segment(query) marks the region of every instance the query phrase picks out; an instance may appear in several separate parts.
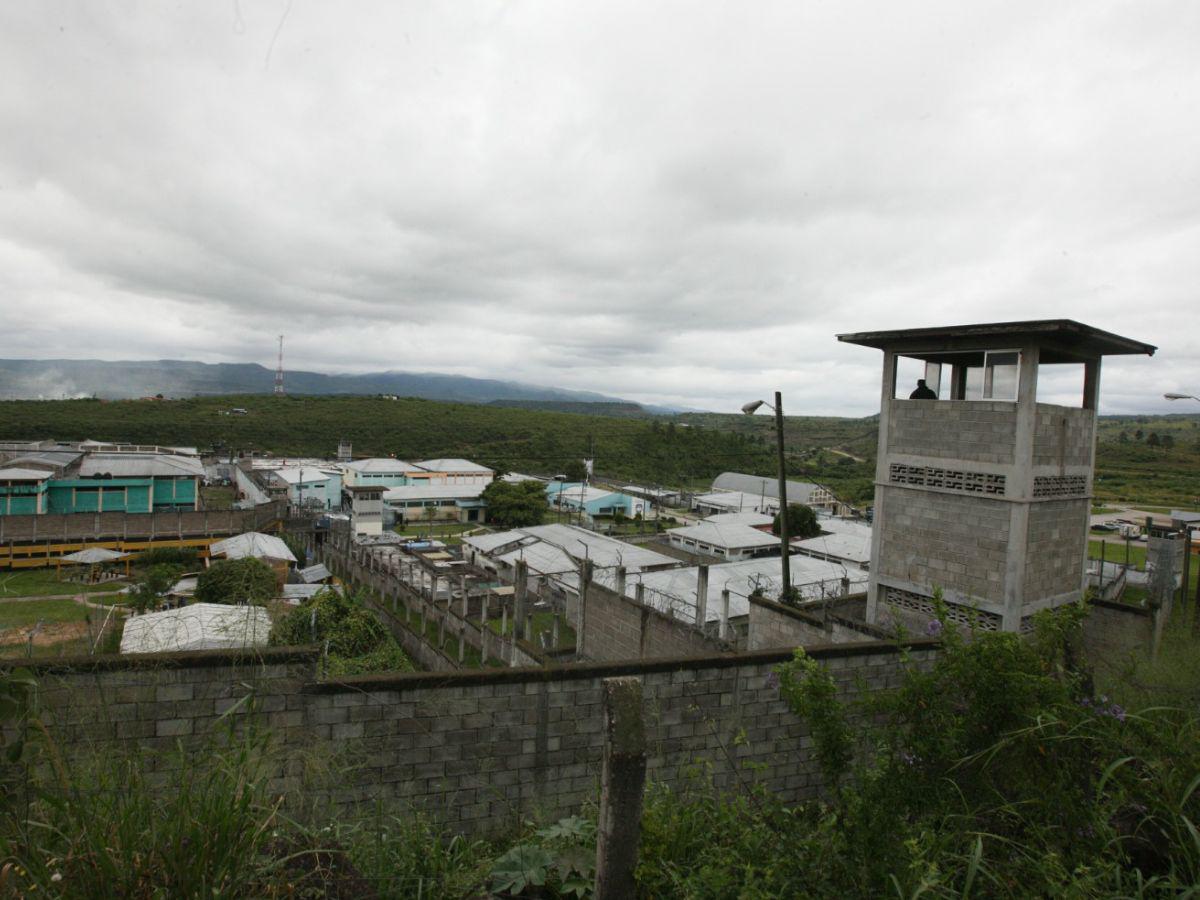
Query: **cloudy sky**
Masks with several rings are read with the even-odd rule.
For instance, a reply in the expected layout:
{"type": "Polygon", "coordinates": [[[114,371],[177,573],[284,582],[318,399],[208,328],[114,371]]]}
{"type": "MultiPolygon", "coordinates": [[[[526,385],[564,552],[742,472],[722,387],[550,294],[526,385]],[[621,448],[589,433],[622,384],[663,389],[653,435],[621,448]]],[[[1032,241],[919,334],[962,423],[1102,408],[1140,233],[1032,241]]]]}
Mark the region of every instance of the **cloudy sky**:
{"type": "Polygon", "coordinates": [[[432,371],[510,379],[724,411],[779,388],[789,413],[863,415],[878,410],[879,352],[837,343],[836,332],[1030,318],[1073,318],[1160,346],[1155,358],[1113,358],[1104,367],[1104,412],[1184,410],[1160,400],[1164,389],[1200,394],[1200,6],[1195,0],[939,2],[688,2],[326,3],[315,0],[199,0],[176,3],[5,3],[0,18],[0,357],[256,361],[272,366],[276,335],[284,332],[289,367],[327,372],[432,371]]]}

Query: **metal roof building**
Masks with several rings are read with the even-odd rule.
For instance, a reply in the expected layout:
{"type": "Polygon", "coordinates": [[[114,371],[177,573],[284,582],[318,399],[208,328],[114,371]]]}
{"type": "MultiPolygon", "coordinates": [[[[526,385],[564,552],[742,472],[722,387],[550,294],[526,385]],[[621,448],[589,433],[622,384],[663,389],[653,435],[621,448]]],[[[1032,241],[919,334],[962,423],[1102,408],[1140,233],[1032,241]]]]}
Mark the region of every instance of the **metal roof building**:
{"type": "Polygon", "coordinates": [[[211,649],[232,649],[262,646],[268,643],[271,627],[270,616],[263,607],[200,603],[155,613],[131,617],[125,623],[121,643],[121,652],[127,654],[159,653],[211,649]]]}
{"type": "Polygon", "coordinates": [[[767,553],[780,547],[780,538],[742,523],[705,520],[696,525],[669,530],[665,534],[672,545],[690,552],[736,560],[767,553]]]}
{"type": "Polygon", "coordinates": [[[256,532],[249,532],[213,543],[210,548],[210,554],[214,556],[223,556],[227,559],[236,559],[250,557],[272,560],[296,562],[296,558],[283,540],[275,536],[256,532]]]}
{"type": "Polygon", "coordinates": [[[204,477],[204,466],[197,457],[177,455],[126,453],[90,453],[80,462],[79,475],[83,477],[111,476],[115,478],[175,477],[204,477]]]}

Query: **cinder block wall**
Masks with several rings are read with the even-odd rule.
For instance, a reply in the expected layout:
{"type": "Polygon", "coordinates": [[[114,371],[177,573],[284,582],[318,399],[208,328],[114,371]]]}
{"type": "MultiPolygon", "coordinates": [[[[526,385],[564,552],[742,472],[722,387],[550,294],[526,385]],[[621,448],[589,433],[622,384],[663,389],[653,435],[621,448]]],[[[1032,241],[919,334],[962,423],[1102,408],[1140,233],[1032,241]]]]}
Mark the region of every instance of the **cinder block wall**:
{"type": "Polygon", "coordinates": [[[1013,464],[1015,451],[1016,416],[1012,403],[977,401],[947,401],[915,404],[904,401],[890,401],[887,442],[889,456],[908,455],[1006,465],[1013,464]]]}
{"type": "Polygon", "coordinates": [[[832,603],[828,614],[820,608],[800,610],[763,598],[750,597],[748,649],[753,651],[777,648],[785,648],[821,643],[839,644],[883,640],[889,637],[886,630],[866,623],[845,618],[835,610],[840,606],[865,604],[865,596],[854,598],[855,603],[851,604],[849,600],[832,603]]]}
{"type": "Polygon", "coordinates": [[[1003,595],[1011,505],[999,500],[878,485],[876,490],[886,512],[876,527],[883,527],[882,545],[885,549],[881,559],[872,562],[882,583],[889,580],[939,586],[968,596],[999,600],[1003,595]]]}
{"type": "Polygon", "coordinates": [[[1030,504],[1026,560],[1024,576],[1024,596],[1028,598],[1049,597],[1080,590],[1082,586],[1084,558],[1087,545],[1087,527],[1090,499],[1075,499],[1048,501],[1030,504]]]}
{"type": "Polygon", "coordinates": [[[585,618],[584,655],[591,660],[626,660],[650,657],[708,655],[721,649],[716,641],[708,638],[691,624],[670,617],[649,606],[593,582],[588,586],[585,618]]]}
{"type": "MultiPolygon", "coordinates": [[[[150,751],[151,766],[177,744],[200,750],[211,732],[252,714],[269,727],[277,746],[273,788],[305,803],[321,799],[346,812],[361,804],[421,808],[454,830],[476,834],[508,829],[529,816],[558,817],[575,811],[596,795],[602,746],[601,680],[618,674],[642,677],[651,754],[648,763],[649,777],[682,787],[698,763],[711,767],[715,783],[722,788],[756,776],[788,803],[815,796],[821,784],[808,733],[783,703],[770,677],[775,666],[791,657],[789,650],[696,658],[459,673],[361,677],[334,683],[315,681],[317,656],[310,650],[280,649],[256,654],[212,652],[141,658],[96,658],[33,664],[41,682],[37,704],[61,752],[67,757],[140,748],[150,751]],[[307,783],[302,777],[303,762],[316,756],[332,760],[332,774],[307,783]]],[[[901,654],[891,643],[809,647],[809,651],[833,673],[844,696],[896,685],[901,677],[901,654]]],[[[937,648],[936,642],[917,641],[911,647],[912,664],[928,664],[937,648]]]]}

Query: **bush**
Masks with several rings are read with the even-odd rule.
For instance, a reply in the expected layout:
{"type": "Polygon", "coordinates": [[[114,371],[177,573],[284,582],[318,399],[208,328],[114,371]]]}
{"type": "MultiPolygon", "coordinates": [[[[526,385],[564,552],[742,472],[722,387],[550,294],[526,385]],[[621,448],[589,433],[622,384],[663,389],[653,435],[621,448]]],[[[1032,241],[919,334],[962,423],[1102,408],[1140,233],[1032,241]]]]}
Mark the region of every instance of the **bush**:
{"type": "Polygon", "coordinates": [[[334,590],[323,590],[276,622],[272,629],[270,641],[273,645],[328,644],[330,674],[358,674],[377,671],[412,671],[412,665],[399,646],[376,617],[357,596],[346,596],[334,590]]]}
{"type": "Polygon", "coordinates": [[[147,550],[137,555],[135,562],[140,566],[151,566],[167,564],[178,566],[185,570],[194,566],[198,563],[198,551],[193,548],[158,547],[147,550]]]}
{"type": "Polygon", "coordinates": [[[276,576],[271,567],[260,559],[248,558],[218,561],[199,575],[194,596],[197,602],[260,605],[275,597],[278,591],[276,576]]]}

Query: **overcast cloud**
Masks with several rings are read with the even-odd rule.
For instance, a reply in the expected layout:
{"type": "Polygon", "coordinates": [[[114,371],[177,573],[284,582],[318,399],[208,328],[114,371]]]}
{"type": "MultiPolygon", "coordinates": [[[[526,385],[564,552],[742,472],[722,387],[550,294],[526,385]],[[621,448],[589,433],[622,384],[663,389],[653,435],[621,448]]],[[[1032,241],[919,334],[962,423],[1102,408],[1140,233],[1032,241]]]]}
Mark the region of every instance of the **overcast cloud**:
{"type": "Polygon", "coordinates": [[[879,352],[837,343],[836,332],[1029,318],[1071,318],[1160,346],[1155,358],[1111,358],[1103,371],[1103,412],[1190,411],[1161,401],[1163,391],[1200,391],[1200,2],[997,2],[569,3],[322,3],[318,2],[60,3],[5,3],[0,22],[0,356],[273,362],[276,334],[285,333],[288,367],[337,373],[397,369],[495,377],[725,411],[780,388],[789,414],[865,415],[878,410],[879,352]]]}

